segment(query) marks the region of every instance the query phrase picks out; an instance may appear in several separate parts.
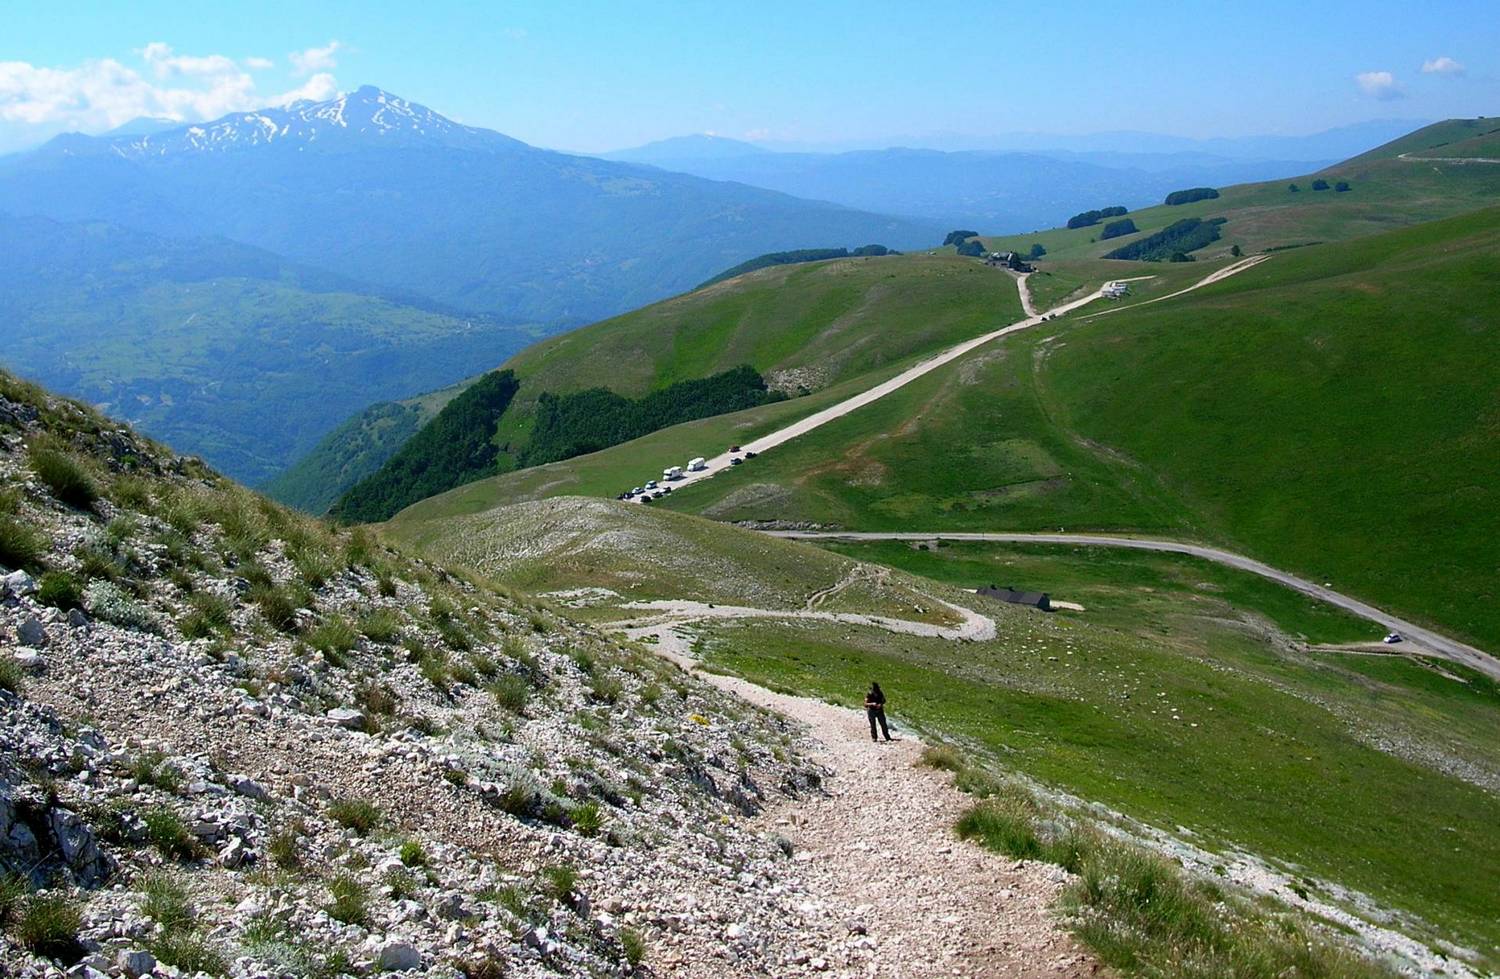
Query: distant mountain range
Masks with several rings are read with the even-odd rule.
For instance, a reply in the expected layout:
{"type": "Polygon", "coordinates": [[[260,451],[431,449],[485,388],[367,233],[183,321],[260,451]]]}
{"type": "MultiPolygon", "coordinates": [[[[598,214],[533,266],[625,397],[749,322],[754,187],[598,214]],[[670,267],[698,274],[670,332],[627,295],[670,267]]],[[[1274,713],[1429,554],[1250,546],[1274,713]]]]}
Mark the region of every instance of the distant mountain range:
{"type": "Polygon", "coordinates": [[[1159,202],[1169,191],[1186,186],[1235,184],[1317,169],[1361,152],[1413,129],[1410,121],[1383,120],[1305,136],[1269,136],[1206,140],[1127,132],[1074,136],[1014,134],[984,139],[954,137],[945,141],[963,149],[903,148],[857,148],[835,152],[786,149],[711,135],[677,137],[603,155],[608,158],[719,180],[729,180],[803,197],[1008,233],[1054,226],[1080,210],[1111,204],[1137,207],[1159,202]]]}
{"type": "Polygon", "coordinates": [[[883,216],[735,184],[540,150],[496,132],[460,125],[425,107],[369,87],[336,99],[236,114],[198,125],[140,118],[104,136],[64,135],[31,152],[0,158],[0,238],[7,260],[0,272],[0,361],[59,390],[97,402],[182,451],[197,453],[234,477],[257,484],[273,476],[343,420],[373,402],[409,397],[489,369],[535,337],[681,292],[727,267],[770,250],[817,245],[930,245],[944,235],[939,223],[883,216]]]}
{"type": "Polygon", "coordinates": [[[67,221],[97,220],[169,237],[221,235],[316,267],[471,311],[539,321],[581,322],[632,308],[691,287],[722,269],[764,252],[798,247],[882,244],[908,248],[940,241],[944,229],[929,221],[885,217],[754,188],[534,148],[493,131],[460,125],[431,110],[369,86],[333,100],[234,114],[212,122],[137,135],[58,137],[35,151],[0,159],[0,210],[67,221]]]}

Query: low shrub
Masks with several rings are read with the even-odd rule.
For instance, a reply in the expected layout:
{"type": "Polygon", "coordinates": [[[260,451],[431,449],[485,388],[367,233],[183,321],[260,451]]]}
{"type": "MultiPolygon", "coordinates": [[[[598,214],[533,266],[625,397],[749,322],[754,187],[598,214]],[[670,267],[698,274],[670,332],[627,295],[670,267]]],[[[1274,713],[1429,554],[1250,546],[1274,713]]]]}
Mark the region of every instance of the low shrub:
{"type": "Polygon", "coordinates": [[[145,605],[128,595],[115,582],[97,578],[89,583],[84,592],[84,606],[94,617],[119,626],[147,632],[155,631],[156,625],[155,617],[145,605]]]}
{"type": "Polygon", "coordinates": [[[16,693],[20,690],[24,680],[23,672],[11,656],[0,656],[0,690],[12,693],[16,693]]]}

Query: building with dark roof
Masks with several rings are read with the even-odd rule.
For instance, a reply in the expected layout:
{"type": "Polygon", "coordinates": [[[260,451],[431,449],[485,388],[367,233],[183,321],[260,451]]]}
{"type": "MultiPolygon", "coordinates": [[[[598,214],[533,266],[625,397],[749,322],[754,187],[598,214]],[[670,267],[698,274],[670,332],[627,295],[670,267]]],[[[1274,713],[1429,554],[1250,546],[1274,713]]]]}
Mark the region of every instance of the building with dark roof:
{"type": "Polygon", "coordinates": [[[1009,603],[1030,606],[1045,611],[1051,611],[1050,597],[1047,593],[1021,591],[1011,586],[1001,588],[993,584],[986,587],[982,587],[976,590],[976,594],[1009,603]]]}

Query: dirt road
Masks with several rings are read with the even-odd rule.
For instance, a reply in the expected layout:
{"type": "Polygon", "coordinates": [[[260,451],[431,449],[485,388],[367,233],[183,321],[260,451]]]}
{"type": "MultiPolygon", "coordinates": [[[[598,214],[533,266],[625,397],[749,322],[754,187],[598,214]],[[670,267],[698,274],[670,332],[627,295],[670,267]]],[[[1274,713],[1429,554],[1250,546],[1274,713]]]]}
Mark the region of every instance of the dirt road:
{"type": "MultiPolygon", "coordinates": [[[[1405,620],[1359,600],[1277,569],[1259,561],[1223,549],[1177,541],[1108,535],[1049,533],[1008,533],[962,532],[918,533],[772,531],[772,535],[794,539],[894,540],[925,541],[938,539],[1008,543],[1050,543],[1116,547],[1191,555],[1261,576],[1377,623],[1402,635],[1408,642],[1436,655],[1465,665],[1500,680],[1500,660],[1481,650],[1405,620]]],[[[1393,650],[1402,651],[1402,643],[1393,650]]]]}
{"type": "MultiPolygon", "coordinates": [[[[742,455],[744,451],[759,453],[796,438],[882,398],[930,372],[1000,338],[1035,326],[1047,319],[1073,311],[1102,297],[1102,289],[1088,295],[958,344],[867,390],[742,446],[741,453],[723,453],[707,460],[705,469],[685,473],[671,484],[676,489],[710,478],[731,468],[731,457],[742,455]]],[[[1219,281],[1255,265],[1269,257],[1262,255],[1249,258],[1217,270],[1195,284],[1161,299],[1176,297],[1219,281]]],[[[1030,295],[1023,276],[1018,285],[1024,306],[1030,305],[1030,295]]]]}

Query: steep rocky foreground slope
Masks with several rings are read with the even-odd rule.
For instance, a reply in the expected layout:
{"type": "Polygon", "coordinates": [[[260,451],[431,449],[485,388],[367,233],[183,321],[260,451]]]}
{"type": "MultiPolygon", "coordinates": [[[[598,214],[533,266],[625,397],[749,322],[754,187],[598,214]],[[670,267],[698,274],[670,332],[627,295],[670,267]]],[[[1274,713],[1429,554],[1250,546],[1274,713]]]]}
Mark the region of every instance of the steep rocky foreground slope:
{"type": "Polygon", "coordinates": [[[787,842],[749,822],[776,799],[816,792],[822,774],[785,720],[746,705],[653,656],[354,534],[339,534],[276,506],[84,409],[0,374],[0,706],[0,859],[4,872],[0,972],[24,976],[142,974],[299,975],[421,967],[436,975],[628,975],[642,957],[669,975],[781,975],[872,962],[876,953],[848,922],[854,911],[812,893],[787,842]]]}

